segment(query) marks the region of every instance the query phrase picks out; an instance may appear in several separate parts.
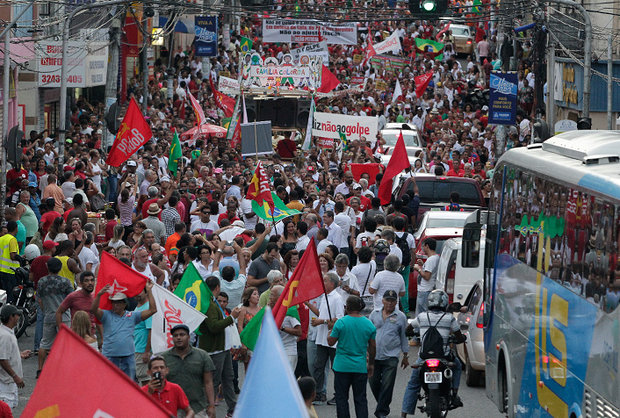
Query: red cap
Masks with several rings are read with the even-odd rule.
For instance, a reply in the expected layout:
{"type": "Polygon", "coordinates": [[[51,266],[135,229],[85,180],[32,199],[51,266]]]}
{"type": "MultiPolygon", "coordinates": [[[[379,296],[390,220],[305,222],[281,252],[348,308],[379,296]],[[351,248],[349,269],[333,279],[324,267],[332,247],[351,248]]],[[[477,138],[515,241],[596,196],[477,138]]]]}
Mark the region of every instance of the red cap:
{"type": "Polygon", "coordinates": [[[50,240],[45,240],[42,245],[45,250],[49,250],[59,245],[58,243],[50,240]]]}

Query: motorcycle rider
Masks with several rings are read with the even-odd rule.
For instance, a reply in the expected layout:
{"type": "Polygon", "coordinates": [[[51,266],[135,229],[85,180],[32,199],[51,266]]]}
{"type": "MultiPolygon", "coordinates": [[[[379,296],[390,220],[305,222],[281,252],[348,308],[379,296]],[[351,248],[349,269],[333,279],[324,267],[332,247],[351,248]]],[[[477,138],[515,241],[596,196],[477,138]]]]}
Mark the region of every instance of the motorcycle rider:
{"type": "MultiPolygon", "coordinates": [[[[463,343],[467,338],[461,333],[460,328],[456,319],[451,313],[446,313],[449,302],[448,295],[442,290],[436,289],[431,292],[428,297],[428,312],[422,312],[412,321],[408,327],[409,333],[414,329],[419,329],[420,340],[424,342],[424,335],[431,326],[435,326],[437,330],[444,340],[444,358],[455,364],[452,368],[453,374],[450,410],[464,405],[457,394],[460,381],[461,371],[461,364],[458,358],[451,350],[448,341],[451,334],[454,334],[456,343],[463,343]]],[[[407,385],[403,401],[401,418],[405,418],[409,414],[414,415],[421,386],[420,370],[419,366],[423,364],[425,360],[418,358],[414,364],[411,377],[407,385]]]]}

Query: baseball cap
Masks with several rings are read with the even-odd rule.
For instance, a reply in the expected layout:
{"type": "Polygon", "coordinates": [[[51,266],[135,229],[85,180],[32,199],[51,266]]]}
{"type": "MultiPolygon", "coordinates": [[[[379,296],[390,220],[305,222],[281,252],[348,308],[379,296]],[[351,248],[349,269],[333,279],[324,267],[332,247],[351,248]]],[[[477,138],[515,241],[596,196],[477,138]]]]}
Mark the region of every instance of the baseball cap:
{"type": "Polygon", "coordinates": [[[179,324],[174,326],[173,326],[170,331],[171,334],[174,334],[175,331],[180,329],[185,330],[189,335],[190,331],[189,328],[187,325],[183,324],[179,324]]]}
{"type": "Polygon", "coordinates": [[[223,173],[223,170],[220,168],[216,168],[214,171],[215,174],[219,174],[223,173]]]}
{"type": "Polygon", "coordinates": [[[127,166],[132,167],[137,167],[137,163],[135,161],[131,160],[127,161],[127,166]]]}
{"type": "Polygon", "coordinates": [[[383,298],[386,299],[398,300],[398,296],[396,292],[393,290],[388,290],[384,293],[383,298]]]}
{"type": "Polygon", "coordinates": [[[51,240],[47,240],[43,242],[42,246],[44,249],[49,250],[59,245],[58,243],[51,240]]]}
{"type": "Polygon", "coordinates": [[[31,187],[36,187],[34,188],[38,187],[37,183],[35,182],[29,182],[28,186],[31,187]]]}
{"type": "Polygon", "coordinates": [[[123,293],[121,292],[119,292],[109,297],[109,300],[114,301],[125,301],[127,300],[127,296],[123,293]]]}

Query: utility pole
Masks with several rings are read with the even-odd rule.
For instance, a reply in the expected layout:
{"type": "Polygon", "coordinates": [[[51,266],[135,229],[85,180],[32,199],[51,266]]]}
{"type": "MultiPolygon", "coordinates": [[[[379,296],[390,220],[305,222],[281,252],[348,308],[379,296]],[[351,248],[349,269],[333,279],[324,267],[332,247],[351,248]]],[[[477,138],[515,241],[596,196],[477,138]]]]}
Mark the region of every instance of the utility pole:
{"type": "MultiPolygon", "coordinates": [[[[120,19],[114,19],[114,20],[110,29],[110,35],[109,58],[107,68],[107,76],[105,90],[105,98],[106,112],[108,112],[110,108],[117,100],[118,79],[120,48],[120,33],[121,23],[120,19]]],[[[112,144],[114,140],[114,135],[109,132],[106,127],[103,137],[102,151],[107,152],[108,146],[112,144]]]]}
{"type": "Polygon", "coordinates": [[[546,118],[547,123],[551,133],[555,133],[555,98],[554,94],[555,76],[555,45],[551,42],[548,47],[547,66],[548,64],[547,79],[547,95],[546,118]]]}
{"type": "Polygon", "coordinates": [[[613,38],[611,33],[608,38],[608,52],[607,70],[608,74],[607,87],[607,129],[612,131],[613,121],[612,113],[613,99],[613,84],[612,80],[613,76],[613,38]]]}
{"type": "Polygon", "coordinates": [[[8,125],[8,110],[9,100],[10,78],[10,30],[15,26],[17,22],[34,3],[35,0],[32,0],[27,6],[23,8],[19,14],[7,25],[0,34],[0,40],[4,37],[3,66],[3,107],[2,130],[2,143],[0,146],[1,153],[0,176],[0,192],[1,196],[0,203],[0,219],[4,220],[6,191],[7,155],[7,151],[4,147],[4,141],[6,141],[9,132],[8,125]]]}
{"type": "Polygon", "coordinates": [[[148,33],[148,20],[145,13],[143,5],[142,24],[143,30],[144,42],[142,50],[142,60],[143,82],[143,111],[145,115],[148,108],[148,93],[149,95],[148,80],[149,76],[148,71],[148,50],[150,43],[150,37],[148,33]]]}

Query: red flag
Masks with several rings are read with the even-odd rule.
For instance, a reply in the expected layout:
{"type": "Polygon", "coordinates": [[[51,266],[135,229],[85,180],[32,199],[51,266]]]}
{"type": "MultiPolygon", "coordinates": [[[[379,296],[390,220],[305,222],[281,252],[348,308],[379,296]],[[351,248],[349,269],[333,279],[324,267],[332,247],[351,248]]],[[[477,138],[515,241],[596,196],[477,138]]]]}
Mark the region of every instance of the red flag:
{"type": "Polygon", "coordinates": [[[226,117],[232,117],[233,115],[234,109],[236,102],[234,99],[218,91],[215,86],[211,77],[209,79],[211,89],[214,95],[215,101],[217,106],[224,111],[226,117]]]}
{"type": "Polygon", "coordinates": [[[418,98],[422,97],[423,94],[432,79],[433,75],[433,71],[430,72],[419,76],[415,76],[414,80],[416,88],[415,93],[418,98]]]}
{"type": "Polygon", "coordinates": [[[381,164],[377,163],[368,163],[362,164],[354,163],[349,166],[352,173],[355,181],[358,182],[361,178],[362,174],[367,173],[369,177],[368,181],[369,185],[375,184],[376,178],[375,180],[376,175],[380,172],[380,168],[381,164]]]}
{"type": "Polygon", "coordinates": [[[108,296],[121,292],[128,297],[132,297],[138,295],[145,287],[148,278],[125,264],[106,252],[102,252],[101,261],[98,273],[95,294],[97,294],[106,284],[110,284],[111,288],[109,292],[102,295],[100,302],[100,308],[110,310],[112,306],[108,296]]]}
{"type": "Polygon", "coordinates": [[[376,55],[377,55],[372,42],[372,34],[370,28],[368,28],[368,36],[367,41],[368,41],[366,49],[366,56],[364,62],[363,61],[363,66],[365,66],[370,58],[376,55]]]}
{"type": "Polygon", "coordinates": [[[199,126],[207,123],[205,115],[203,110],[200,104],[194,97],[191,93],[192,92],[188,92],[190,99],[191,104],[196,118],[197,124],[199,126]]]}
{"type": "Polygon", "coordinates": [[[451,22],[452,21],[448,21],[441,30],[441,31],[438,32],[435,38],[438,42],[440,40],[441,36],[442,35],[449,29],[451,22]]]}
{"type": "Polygon", "coordinates": [[[393,180],[395,176],[404,170],[410,168],[410,164],[404,142],[403,136],[401,132],[393,151],[390,159],[383,176],[378,192],[379,197],[383,206],[389,203],[391,199],[393,180]]]}
{"type": "Polygon", "coordinates": [[[271,193],[269,178],[260,161],[258,161],[254,174],[250,182],[246,196],[246,199],[256,201],[262,206],[265,200],[271,208],[275,207],[271,193]]]}
{"type": "Polygon", "coordinates": [[[241,142],[241,117],[239,117],[237,123],[233,132],[233,135],[231,139],[231,147],[236,149],[237,145],[241,142]]]}
{"type": "Polygon", "coordinates": [[[291,278],[287,283],[277,302],[272,311],[276,324],[279,329],[289,308],[319,296],[325,292],[322,274],[321,272],[316,248],[313,237],[310,241],[291,278]]]}
{"type": "Polygon", "coordinates": [[[323,65],[322,68],[321,85],[317,91],[321,93],[328,93],[337,87],[340,83],[337,77],[329,70],[327,66],[323,65]]]}
{"type": "Polygon", "coordinates": [[[81,338],[73,332],[66,325],[62,324],[30,399],[21,416],[30,418],[39,417],[119,417],[132,415],[131,411],[139,411],[138,415],[159,418],[169,417],[170,414],[145,393],[119,369],[102,355],[92,348],[81,338]],[[88,388],[87,398],[78,395],[67,388],[88,388]]]}
{"type": "Polygon", "coordinates": [[[124,162],[132,155],[143,145],[152,138],[152,133],[149,125],[144,118],[140,110],[138,105],[132,97],[127,112],[118,131],[110,152],[107,158],[106,163],[115,167],[119,167],[124,162]]]}

